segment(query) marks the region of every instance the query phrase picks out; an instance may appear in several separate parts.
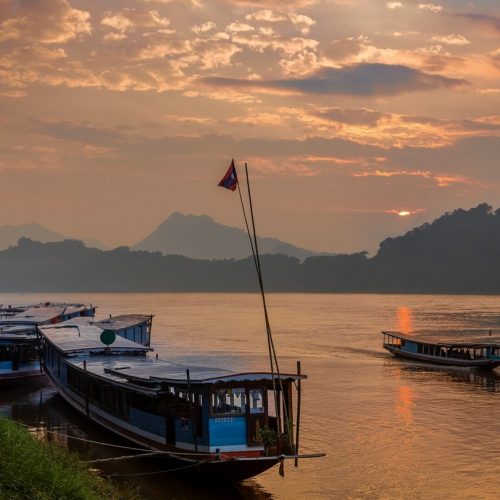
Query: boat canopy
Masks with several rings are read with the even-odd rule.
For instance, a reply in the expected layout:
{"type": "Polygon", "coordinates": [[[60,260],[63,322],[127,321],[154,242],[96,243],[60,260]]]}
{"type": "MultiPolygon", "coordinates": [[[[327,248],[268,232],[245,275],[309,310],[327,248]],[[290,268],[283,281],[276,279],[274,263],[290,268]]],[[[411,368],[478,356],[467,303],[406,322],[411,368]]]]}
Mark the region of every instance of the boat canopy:
{"type": "Polygon", "coordinates": [[[81,353],[104,354],[123,353],[127,352],[134,353],[139,353],[153,350],[149,348],[124,338],[117,336],[113,344],[108,347],[102,343],[100,336],[105,329],[90,323],[83,318],[75,318],[74,320],[70,320],[54,325],[39,327],[39,329],[47,341],[64,354],[68,355],[81,353]]]}
{"type": "Polygon", "coordinates": [[[115,331],[129,328],[140,325],[147,321],[152,319],[153,315],[135,314],[127,314],[125,315],[111,316],[109,318],[94,322],[94,326],[95,325],[107,330],[111,330],[115,331]]]}
{"type": "Polygon", "coordinates": [[[13,316],[0,320],[0,323],[14,323],[31,324],[36,325],[46,323],[60,316],[65,310],[65,306],[57,306],[55,307],[52,306],[48,307],[32,307],[13,316]]]}
{"type": "Polygon", "coordinates": [[[452,348],[454,347],[461,348],[482,348],[487,347],[500,348],[500,337],[497,335],[492,336],[483,334],[477,335],[472,335],[471,333],[465,334],[462,332],[448,332],[447,335],[443,333],[439,336],[429,336],[417,334],[415,335],[409,335],[393,331],[383,331],[382,334],[407,341],[412,342],[452,348]]]}
{"type": "MultiPolygon", "coordinates": [[[[98,356],[86,357],[81,356],[68,359],[68,363],[76,368],[83,369],[85,359],[85,369],[90,373],[114,380],[128,381],[132,383],[150,384],[157,385],[163,383],[184,385],[188,383],[187,376],[187,370],[189,370],[191,384],[204,384],[254,382],[272,382],[272,374],[267,372],[257,372],[239,373],[224,369],[180,364],[152,357],[130,357],[98,356]]],[[[307,375],[287,374],[281,374],[282,381],[291,380],[306,379],[307,375]]]]}

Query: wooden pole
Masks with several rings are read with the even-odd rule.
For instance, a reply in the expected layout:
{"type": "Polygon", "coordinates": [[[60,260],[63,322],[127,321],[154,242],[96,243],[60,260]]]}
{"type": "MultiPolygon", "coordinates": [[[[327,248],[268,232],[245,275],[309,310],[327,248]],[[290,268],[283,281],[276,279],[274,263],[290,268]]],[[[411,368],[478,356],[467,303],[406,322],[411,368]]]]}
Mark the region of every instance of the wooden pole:
{"type": "Polygon", "coordinates": [[[85,389],[85,398],[86,414],[88,418],[89,416],[89,388],[87,372],[87,364],[86,360],[83,360],[84,379],[85,389]]]}
{"type": "MultiPolygon", "coordinates": [[[[296,429],[295,450],[295,454],[299,454],[299,446],[300,426],[301,404],[301,379],[299,378],[297,382],[297,410],[296,429]]],[[[297,375],[301,376],[301,362],[297,360],[297,375]]],[[[298,465],[298,458],[295,458],[295,467],[299,466],[298,465]]]]}
{"type": "Polygon", "coordinates": [[[193,417],[193,413],[192,396],[191,389],[190,372],[188,368],[186,371],[188,390],[189,405],[190,413],[190,417],[192,433],[193,441],[196,454],[197,452],[198,454],[198,448],[196,434],[196,425],[195,420],[193,417]]]}

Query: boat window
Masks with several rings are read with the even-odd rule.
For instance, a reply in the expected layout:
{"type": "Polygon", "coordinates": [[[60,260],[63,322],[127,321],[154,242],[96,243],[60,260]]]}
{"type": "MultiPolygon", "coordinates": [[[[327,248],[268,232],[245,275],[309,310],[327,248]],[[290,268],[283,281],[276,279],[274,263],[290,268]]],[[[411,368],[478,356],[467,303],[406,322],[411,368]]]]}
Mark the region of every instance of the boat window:
{"type": "Polygon", "coordinates": [[[421,354],[423,351],[423,346],[420,344],[418,344],[417,350],[419,351],[417,352],[421,354]]]}
{"type": "Polygon", "coordinates": [[[264,404],[264,400],[263,389],[252,389],[249,391],[250,409],[250,413],[252,414],[265,413],[264,404]]]}
{"type": "Polygon", "coordinates": [[[223,414],[242,415],[246,413],[246,396],[244,388],[223,388],[219,389],[215,389],[212,394],[212,413],[215,415],[223,414]]]}

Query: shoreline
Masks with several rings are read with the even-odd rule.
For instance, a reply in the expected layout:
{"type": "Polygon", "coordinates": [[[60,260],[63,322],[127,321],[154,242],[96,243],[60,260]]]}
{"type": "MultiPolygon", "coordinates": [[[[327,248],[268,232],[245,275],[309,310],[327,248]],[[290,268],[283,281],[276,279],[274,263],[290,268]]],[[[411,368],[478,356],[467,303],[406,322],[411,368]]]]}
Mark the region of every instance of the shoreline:
{"type": "Polygon", "coordinates": [[[39,499],[66,498],[86,500],[96,500],[104,498],[112,500],[127,499],[139,499],[138,495],[128,492],[121,491],[119,487],[108,479],[100,476],[84,463],[76,453],[72,453],[60,446],[37,439],[26,429],[16,422],[4,416],[0,415],[0,489],[0,497],[14,499],[35,498],[39,499]]]}

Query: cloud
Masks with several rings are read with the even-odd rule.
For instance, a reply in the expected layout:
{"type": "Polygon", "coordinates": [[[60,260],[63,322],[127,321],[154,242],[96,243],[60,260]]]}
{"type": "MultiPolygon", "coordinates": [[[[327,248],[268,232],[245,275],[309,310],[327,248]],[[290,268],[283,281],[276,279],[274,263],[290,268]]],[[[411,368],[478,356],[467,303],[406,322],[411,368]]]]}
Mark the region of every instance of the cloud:
{"type": "Polygon", "coordinates": [[[251,14],[247,14],[244,19],[248,20],[261,21],[274,23],[275,22],[279,22],[287,20],[287,17],[282,14],[282,13],[274,11],[268,9],[264,9],[255,12],[251,14]]]}
{"type": "Polygon", "coordinates": [[[63,43],[82,35],[90,35],[92,29],[89,12],[72,8],[66,0],[22,0],[15,3],[17,8],[13,8],[3,14],[13,13],[11,17],[6,17],[0,24],[0,42],[10,40],[21,40],[25,43],[32,41],[43,43],[63,43]]]}
{"type": "Polygon", "coordinates": [[[422,3],[418,5],[418,8],[422,10],[428,10],[435,13],[441,12],[443,9],[443,7],[441,5],[429,3],[422,3]]]}
{"type": "Polygon", "coordinates": [[[311,27],[316,24],[316,21],[306,15],[290,13],[289,16],[291,22],[301,33],[305,35],[309,33],[311,27]]]}
{"type": "Polygon", "coordinates": [[[293,79],[263,80],[258,81],[233,78],[214,77],[204,78],[200,80],[204,84],[215,87],[246,88],[267,91],[275,90],[302,94],[370,96],[385,95],[395,95],[407,92],[428,91],[439,89],[453,89],[463,87],[467,82],[463,80],[425,73],[415,69],[400,65],[376,64],[367,63],[339,68],[322,68],[314,74],[306,77],[293,79]]]}
{"type": "Polygon", "coordinates": [[[101,25],[109,27],[121,32],[133,31],[139,28],[164,28],[170,24],[170,20],[164,17],[161,17],[158,11],[145,11],[132,8],[126,8],[121,11],[113,13],[114,12],[106,12],[104,17],[101,21],[101,25]]]}
{"type": "Polygon", "coordinates": [[[460,18],[464,20],[469,21],[474,24],[476,24],[490,29],[496,32],[500,32],[500,18],[493,16],[485,14],[464,13],[455,14],[455,17],[460,18]]]}
{"type": "Polygon", "coordinates": [[[449,35],[438,36],[438,35],[432,37],[432,41],[449,45],[466,45],[470,44],[470,41],[463,36],[462,35],[451,34],[449,35]]]}
{"type": "Polygon", "coordinates": [[[376,127],[382,118],[390,116],[391,115],[384,113],[367,109],[347,109],[336,107],[332,108],[324,108],[320,109],[314,113],[317,116],[329,120],[350,125],[359,125],[369,127],[376,127]]]}
{"type": "Polygon", "coordinates": [[[190,30],[197,34],[206,33],[216,28],[216,24],[212,21],[208,21],[199,25],[194,25],[190,30]]]}
{"type": "Polygon", "coordinates": [[[236,21],[226,26],[226,31],[233,32],[245,32],[254,31],[255,29],[254,27],[248,24],[239,22],[240,21],[236,21]]]}
{"type": "Polygon", "coordinates": [[[401,2],[397,1],[389,1],[391,2],[387,2],[386,5],[389,9],[393,10],[395,9],[402,8],[403,6],[403,4],[401,2]]]}

